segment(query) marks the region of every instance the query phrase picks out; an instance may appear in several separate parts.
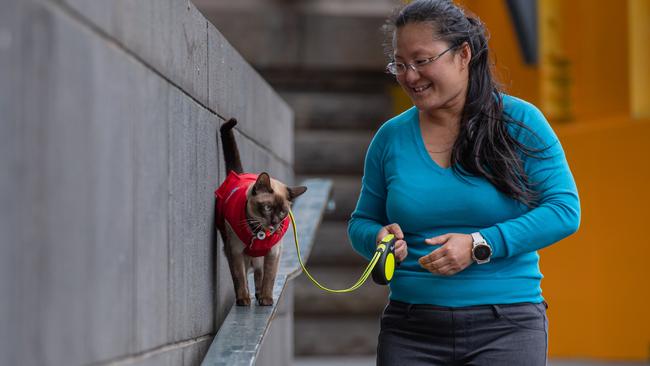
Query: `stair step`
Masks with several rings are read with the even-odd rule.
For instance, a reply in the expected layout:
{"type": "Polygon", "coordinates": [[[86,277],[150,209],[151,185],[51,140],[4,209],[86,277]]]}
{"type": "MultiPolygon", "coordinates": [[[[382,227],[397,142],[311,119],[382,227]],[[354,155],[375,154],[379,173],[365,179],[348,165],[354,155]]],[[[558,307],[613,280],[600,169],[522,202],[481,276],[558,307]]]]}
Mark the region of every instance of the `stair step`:
{"type": "MultiPolygon", "coordinates": [[[[336,316],[341,314],[354,315],[379,315],[387,302],[388,296],[388,287],[375,284],[370,277],[360,288],[351,293],[334,294],[326,292],[317,287],[303,274],[295,280],[294,308],[296,316],[310,315],[315,316],[336,316]]],[[[333,289],[343,289],[351,287],[360,277],[369,262],[365,262],[356,266],[313,266],[307,265],[308,270],[316,280],[324,286],[333,289]]]]}
{"type": "Polygon", "coordinates": [[[318,130],[296,131],[295,140],[295,162],[294,169],[299,174],[363,174],[363,162],[372,136],[371,132],[332,131],[318,130]]]}
{"type": "Polygon", "coordinates": [[[295,162],[294,169],[299,174],[362,174],[365,155],[373,134],[366,131],[361,132],[318,130],[295,131],[295,162]]]}
{"type": "Polygon", "coordinates": [[[332,180],[333,184],[332,188],[331,199],[334,204],[333,209],[326,211],[324,215],[324,221],[343,221],[348,222],[356,206],[361,187],[361,175],[296,175],[296,181],[300,181],[312,178],[326,178],[332,180]]]}
{"type": "Polygon", "coordinates": [[[364,258],[353,249],[350,243],[347,232],[347,222],[341,221],[323,221],[318,229],[313,248],[309,258],[309,264],[321,266],[341,265],[360,266],[367,262],[364,258]]]}
{"type": "Polygon", "coordinates": [[[352,213],[356,207],[361,187],[361,175],[356,176],[330,176],[333,182],[332,194],[331,198],[335,205],[334,209],[326,213],[324,217],[325,220],[338,221],[343,221],[347,222],[350,218],[352,213]]]}
{"type": "Polygon", "coordinates": [[[297,129],[357,129],[375,130],[391,116],[391,99],[389,95],[381,90],[377,93],[329,92],[281,92],[281,96],[287,101],[294,111],[295,119],[295,125],[297,129]]]}
{"type": "MultiPolygon", "coordinates": [[[[367,8],[378,9],[373,0],[373,6],[359,4],[356,11],[341,11],[340,5],[319,6],[313,2],[298,2],[251,0],[239,2],[206,0],[194,0],[200,10],[219,30],[247,61],[257,68],[296,68],[301,69],[372,70],[383,71],[387,61],[382,45],[386,38],[380,30],[390,10],[383,13],[379,11],[368,12],[367,8]],[[313,3],[308,8],[305,3],[313,3]]],[[[323,5],[330,1],[321,1],[323,5]]]]}
{"type": "Polygon", "coordinates": [[[323,356],[363,355],[372,355],[376,354],[377,339],[379,332],[379,316],[356,316],[352,317],[320,318],[306,318],[296,319],[294,330],[294,339],[295,355],[302,356],[319,355],[323,356]]]}

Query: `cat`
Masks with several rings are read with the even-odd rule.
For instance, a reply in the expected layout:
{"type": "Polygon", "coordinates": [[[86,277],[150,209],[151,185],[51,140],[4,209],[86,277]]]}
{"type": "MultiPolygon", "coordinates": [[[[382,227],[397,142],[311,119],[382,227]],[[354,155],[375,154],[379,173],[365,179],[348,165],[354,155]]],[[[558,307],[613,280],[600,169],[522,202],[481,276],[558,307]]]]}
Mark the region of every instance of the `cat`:
{"type": "Polygon", "coordinates": [[[237,123],[236,119],[232,118],[221,126],[220,131],[227,174],[227,178],[215,192],[216,225],[220,232],[224,243],[224,249],[234,285],[237,306],[247,306],[251,305],[247,276],[248,271],[252,267],[254,272],[255,298],[260,306],[273,306],[272,294],[279,263],[282,243],[281,239],[290,224],[288,213],[293,201],[307,190],[305,186],[291,187],[271,177],[265,172],[258,174],[244,173],[236,141],[232,130],[237,123]]]}

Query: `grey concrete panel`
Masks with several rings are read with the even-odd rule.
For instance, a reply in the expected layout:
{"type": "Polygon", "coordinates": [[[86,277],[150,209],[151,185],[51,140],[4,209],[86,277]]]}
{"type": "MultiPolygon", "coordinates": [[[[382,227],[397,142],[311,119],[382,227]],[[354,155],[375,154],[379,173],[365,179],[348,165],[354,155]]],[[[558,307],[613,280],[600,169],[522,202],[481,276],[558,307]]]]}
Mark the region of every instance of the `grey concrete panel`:
{"type": "Polygon", "coordinates": [[[215,220],[215,206],[214,192],[220,183],[220,163],[218,151],[222,148],[216,136],[220,121],[215,115],[209,115],[206,121],[199,124],[197,137],[198,155],[198,188],[200,227],[205,253],[204,261],[205,270],[199,274],[203,284],[203,304],[210,307],[204,310],[203,314],[206,318],[206,323],[209,319],[210,332],[214,332],[219,327],[216,318],[220,310],[220,300],[219,285],[220,281],[230,281],[230,276],[221,279],[218,274],[219,256],[224,253],[219,251],[219,243],[214,224],[215,220]]]}
{"type": "Polygon", "coordinates": [[[183,366],[194,366],[199,365],[207,353],[207,352],[212,341],[213,337],[209,337],[194,343],[190,346],[183,348],[183,366]]]}
{"type": "Polygon", "coordinates": [[[259,67],[268,67],[294,65],[298,64],[300,57],[300,32],[302,20],[293,4],[277,2],[255,5],[255,11],[243,9],[238,10],[209,0],[196,1],[198,6],[209,21],[222,31],[225,37],[230,40],[238,51],[245,59],[259,67]]]}
{"type": "Polygon", "coordinates": [[[169,145],[175,147],[170,150],[170,165],[169,186],[170,190],[169,215],[170,235],[169,251],[170,255],[169,282],[169,328],[171,341],[179,341],[191,337],[191,311],[190,307],[191,269],[191,259],[195,251],[197,218],[193,211],[196,206],[196,190],[197,180],[196,153],[197,109],[180,93],[175,92],[170,94],[169,104],[170,108],[169,127],[169,145]]]}
{"type": "Polygon", "coordinates": [[[197,225],[196,251],[193,258],[192,287],[192,310],[197,319],[197,324],[195,324],[194,336],[204,335],[215,331],[214,325],[215,281],[215,249],[213,227],[214,217],[214,191],[217,186],[217,175],[218,169],[216,152],[217,146],[215,135],[219,121],[217,117],[204,108],[200,108],[197,121],[197,181],[196,194],[197,200],[195,208],[197,225]]]}
{"type": "Polygon", "coordinates": [[[135,305],[135,351],[139,352],[165,344],[168,338],[167,306],[169,247],[168,232],[168,193],[169,157],[168,134],[168,95],[174,89],[151,72],[147,71],[137,78],[133,97],[139,105],[135,110],[133,116],[134,131],[135,207],[134,205],[136,290],[135,305]]]}
{"type": "Polygon", "coordinates": [[[117,74],[126,79],[131,78],[115,51],[97,47],[91,34],[64,14],[47,5],[26,2],[20,38],[24,68],[22,72],[22,131],[19,136],[22,183],[17,193],[21,200],[19,235],[20,254],[17,268],[19,310],[16,334],[19,364],[77,364],[129,351],[132,289],[132,220],[130,215],[132,196],[130,121],[122,116],[112,116],[113,108],[120,110],[128,109],[128,103],[115,87],[119,80],[106,80],[104,75],[117,74]]]}
{"type": "Polygon", "coordinates": [[[90,127],[90,143],[93,160],[92,167],[88,173],[93,195],[87,200],[91,203],[90,218],[94,235],[89,246],[87,287],[85,293],[88,297],[88,307],[90,314],[86,328],[87,333],[85,337],[89,340],[92,360],[103,360],[133,352],[134,336],[133,320],[134,314],[133,300],[135,296],[134,229],[134,162],[133,137],[134,111],[140,107],[132,92],[138,88],[138,76],[147,71],[114,47],[109,47],[76,22],[76,33],[86,33],[93,46],[93,61],[91,74],[86,76],[92,80],[92,117],[86,122],[90,127]]]}
{"type": "Polygon", "coordinates": [[[94,51],[87,34],[79,31],[69,19],[39,4],[26,2],[21,41],[23,45],[23,105],[21,147],[23,184],[18,188],[22,203],[20,214],[20,259],[18,265],[19,311],[16,347],[19,351],[19,364],[78,364],[91,358],[91,340],[87,337],[87,323],[90,317],[90,295],[86,292],[91,281],[89,260],[93,255],[95,229],[92,206],[95,187],[90,180],[95,154],[90,137],[92,128],[87,122],[93,118],[92,72],[94,51]],[[38,108],[33,107],[32,101],[40,101],[38,108]]]}
{"type": "Polygon", "coordinates": [[[183,366],[183,358],[184,348],[173,348],[173,349],[163,352],[145,356],[146,357],[138,357],[131,360],[127,360],[119,364],[121,366],[183,366]]]}
{"type": "MultiPolygon", "coordinates": [[[[216,249],[215,272],[216,280],[215,291],[216,295],[215,312],[215,329],[219,329],[231,308],[234,302],[234,290],[229,268],[223,246],[223,242],[220,234],[215,230],[216,242],[216,249]]],[[[220,139],[219,139],[217,152],[218,160],[218,180],[215,189],[222,183],[226,176],[223,153],[220,139]]],[[[221,120],[220,125],[224,122],[221,120]]]]}
{"type": "Polygon", "coordinates": [[[233,117],[239,120],[238,129],[261,145],[267,147],[271,153],[289,164],[293,164],[293,113],[289,107],[261,77],[229,44],[213,25],[208,24],[208,47],[210,98],[210,108],[225,119],[233,117]]]}
{"type": "Polygon", "coordinates": [[[144,61],[202,103],[207,105],[207,63],[206,20],[190,1],[165,0],[112,1],[74,0],[62,0],[83,17],[135,54],[144,61]]]}
{"type": "Polygon", "coordinates": [[[216,278],[215,293],[215,320],[214,325],[215,329],[219,329],[231,308],[233,306],[235,295],[229,268],[223,248],[223,242],[219,234],[217,238],[215,273],[216,278]]]}
{"type": "MultiPolygon", "coordinates": [[[[211,115],[193,101],[189,100],[181,93],[171,93],[169,103],[171,109],[169,123],[171,153],[170,158],[170,209],[169,214],[170,236],[170,258],[169,323],[171,341],[178,341],[207,334],[213,329],[213,293],[214,263],[210,262],[212,257],[211,252],[210,231],[200,232],[201,225],[207,229],[203,223],[206,217],[200,217],[200,201],[206,194],[199,198],[198,193],[199,177],[197,140],[199,125],[210,123],[211,115]]],[[[204,198],[213,201],[212,197],[204,198]]]]}
{"type": "Polygon", "coordinates": [[[17,274],[20,239],[19,220],[21,203],[18,190],[24,183],[24,178],[20,173],[22,162],[19,154],[21,135],[20,112],[22,85],[19,77],[22,71],[22,64],[19,58],[21,45],[18,41],[20,36],[20,20],[23,15],[23,3],[14,1],[1,1],[2,10],[0,14],[0,78],[4,85],[0,89],[0,157],[0,221],[0,293],[3,297],[0,301],[0,364],[6,365],[18,364],[18,352],[10,341],[16,337],[13,330],[18,328],[18,318],[19,310],[17,274]]]}

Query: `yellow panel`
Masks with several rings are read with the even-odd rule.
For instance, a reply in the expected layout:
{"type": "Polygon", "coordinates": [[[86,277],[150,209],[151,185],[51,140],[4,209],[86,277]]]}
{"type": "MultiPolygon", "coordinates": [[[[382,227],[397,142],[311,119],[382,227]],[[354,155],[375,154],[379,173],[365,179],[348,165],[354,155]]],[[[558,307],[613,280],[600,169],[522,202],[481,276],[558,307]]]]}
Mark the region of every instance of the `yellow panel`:
{"type": "Polygon", "coordinates": [[[540,42],[539,46],[540,58],[540,78],[541,100],[539,106],[548,118],[555,121],[566,121],[571,119],[573,105],[571,97],[572,78],[571,74],[572,62],[567,56],[564,41],[567,30],[562,17],[565,11],[562,0],[544,0],[539,3],[539,26],[540,42]]]}
{"type": "MultiPolygon", "coordinates": [[[[562,1],[564,32],[565,51],[570,62],[572,113],[576,120],[586,121],[615,116],[629,116],[628,57],[628,41],[627,2],[611,2],[588,0],[562,1]]],[[[541,5],[547,0],[540,0],[541,5]]]]}
{"type": "Polygon", "coordinates": [[[638,118],[650,118],[650,46],[647,41],[650,40],[650,1],[646,0],[629,0],[629,36],[630,58],[630,86],[631,112],[633,117],[638,118]]]}

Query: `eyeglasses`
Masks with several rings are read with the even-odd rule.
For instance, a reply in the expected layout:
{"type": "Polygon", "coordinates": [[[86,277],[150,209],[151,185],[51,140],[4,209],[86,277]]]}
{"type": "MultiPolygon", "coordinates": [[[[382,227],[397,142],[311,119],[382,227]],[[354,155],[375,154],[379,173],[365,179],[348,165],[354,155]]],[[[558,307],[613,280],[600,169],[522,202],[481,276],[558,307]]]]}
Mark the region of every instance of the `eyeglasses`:
{"type": "Polygon", "coordinates": [[[454,45],[441,52],[441,53],[433,57],[425,59],[420,60],[416,60],[412,63],[394,62],[387,64],[386,69],[387,72],[394,75],[402,75],[406,73],[409,68],[413,70],[418,72],[428,65],[434,62],[441,57],[446,53],[451,50],[458,46],[454,45]]]}

